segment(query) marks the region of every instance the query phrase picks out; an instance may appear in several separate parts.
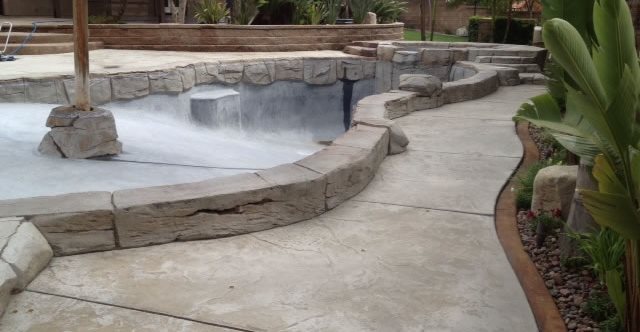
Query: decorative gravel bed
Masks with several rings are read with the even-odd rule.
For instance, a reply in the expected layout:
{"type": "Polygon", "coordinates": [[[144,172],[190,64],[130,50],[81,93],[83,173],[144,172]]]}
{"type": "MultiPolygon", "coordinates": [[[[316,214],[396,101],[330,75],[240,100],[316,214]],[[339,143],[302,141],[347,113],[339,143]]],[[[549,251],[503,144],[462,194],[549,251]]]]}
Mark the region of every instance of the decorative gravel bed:
{"type": "MultiPolygon", "coordinates": [[[[546,236],[539,246],[535,226],[533,226],[534,213],[530,211],[520,210],[517,215],[518,227],[525,250],[529,255],[536,266],[556,304],[561,314],[567,328],[571,332],[601,331],[598,327],[599,323],[590,315],[594,310],[597,298],[602,298],[602,294],[606,294],[606,290],[600,284],[590,268],[583,264],[573,264],[561,261],[559,242],[560,234],[564,231],[561,224],[546,231],[546,236]]],[[[554,147],[544,139],[544,133],[534,126],[530,126],[530,135],[538,148],[541,160],[546,160],[552,157],[555,151],[554,147]]]]}

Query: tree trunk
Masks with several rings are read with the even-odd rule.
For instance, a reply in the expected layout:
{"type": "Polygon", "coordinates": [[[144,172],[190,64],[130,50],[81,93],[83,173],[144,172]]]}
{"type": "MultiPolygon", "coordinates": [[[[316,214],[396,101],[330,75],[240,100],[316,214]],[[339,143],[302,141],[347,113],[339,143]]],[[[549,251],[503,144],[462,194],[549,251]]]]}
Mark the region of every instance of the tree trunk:
{"type": "Polygon", "coordinates": [[[640,268],[640,241],[628,240],[626,242],[625,262],[626,290],[626,299],[625,328],[626,332],[635,332],[640,331],[640,271],[637,270],[640,268]]]}
{"type": "Polygon", "coordinates": [[[430,41],[433,41],[434,37],[435,23],[437,11],[437,0],[432,0],[431,16],[430,29],[431,29],[430,34],[430,41]]]}
{"type": "MultiPolygon", "coordinates": [[[[566,223],[565,230],[573,232],[584,233],[590,233],[599,230],[599,226],[584,207],[582,198],[577,191],[579,189],[598,190],[597,182],[592,175],[592,167],[586,165],[581,162],[579,165],[576,183],[576,192],[574,194],[570,210],[566,223]]],[[[560,238],[561,257],[565,259],[579,255],[575,241],[563,234],[560,238]]]]}

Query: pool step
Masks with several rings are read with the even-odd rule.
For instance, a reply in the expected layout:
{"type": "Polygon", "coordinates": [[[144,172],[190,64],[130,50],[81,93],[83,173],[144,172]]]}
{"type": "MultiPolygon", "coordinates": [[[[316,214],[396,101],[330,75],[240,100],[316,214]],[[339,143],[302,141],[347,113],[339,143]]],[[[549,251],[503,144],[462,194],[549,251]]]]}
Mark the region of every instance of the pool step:
{"type": "Polygon", "coordinates": [[[541,73],[540,65],[536,64],[495,64],[495,65],[503,67],[508,67],[517,69],[520,73],[541,73]]]}
{"type": "Polygon", "coordinates": [[[221,89],[196,93],[190,96],[190,109],[191,119],[197,124],[211,128],[224,128],[241,129],[240,93],[230,88],[225,89],[221,89]]]}
{"type": "MultiPolygon", "coordinates": [[[[18,51],[16,55],[38,55],[49,54],[68,53],[73,52],[74,48],[73,42],[54,42],[52,43],[27,43],[22,49],[18,51]]],[[[94,50],[103,48],[103,42],[89,42],[89,49],[94,50]]],[[[10,43],[7,47],[7,53],[10,54],[15,50],[22,44],[18,43],[10,43]]]]}
{"type": "Polygon", "coordinates": [[[545,85],[546,85],[548,79],[544,74],[540,73],[520,73],[519,75],[521,84],[545,85]]]}
{"type": "MultiPolygon", "coordinates": [[[[31,44],[54,43],[62,43],[73,42],[73,37],[71,34],[49,33],[33,33],[28,43],[31,44]]],[[[26,32],[12,32],[9,39],[9,43],[14,44],[21,44],[28,37],[30,33],[26,32]]],[[[7,32],[0,32],[0,42],[5,43],[7,36],[7,32]]]]}
{"type": "Polygon", "coordinates": [[[359,46],[349,45],[344,48],[344,53],[361,56],[368,57],[376,57],[377,55],[377,50],[378,49],[374,48],[359,46]]]}
{"type": "Polygon", "coordinates": [[[475,58],[475,62],[483,63],[506,64],[536,64],[536,59],[533,57],[508,56],[507,56],[478,56],[475,58]]]}

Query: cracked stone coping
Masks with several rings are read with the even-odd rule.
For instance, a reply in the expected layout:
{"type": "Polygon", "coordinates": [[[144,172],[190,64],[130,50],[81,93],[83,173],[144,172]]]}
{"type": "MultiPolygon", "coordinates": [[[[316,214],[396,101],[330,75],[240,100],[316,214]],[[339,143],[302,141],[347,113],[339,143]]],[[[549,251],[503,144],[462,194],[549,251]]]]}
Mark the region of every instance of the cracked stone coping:
{"type": "MultiPolygon", "coordinates": [[[[447,102],[467,100],[461,97],[452,98],[456,93],[469,99],[481,97],[496,90],[499,84],[497,72],[487,65],[461,63],[473,76],[446,84],[434,103],[413,92],[393,91],[367,97],[358,102],[354,112],[352,128],[326,148],[302,160],[263,171],[176,185],[120,190],[113,192],[88,192],[0,201],[0,217],[21,216],[34,223],[49,242],[56,256],[152,245],[171,242],[232,236],[286,225],[315,217],[337,206],[362,190],[373,177],[378,167],[386,155],[403,152],[408,142],[401,129],[391,120],[421,109],[437,107],[447,102]]],[[[311,66],[318,65],[333,68],[333,59],[312,60],[311,66]]],[[[356,62],[355,66],[364,70],[362,64],[356,62]]],[[[346,65],[354,66],[354,60],[350,60],[346,65]]]]}
{"type": "Polygon", "coordinates": [[[54,254],[47,241],[34,225],[21,217],[10,217],[6,218],[0,218],[0,317],[3,313],[9,302],[11,294],[22,291],[48,264],[54,254]]]}
{"type": "MultiPolygon", "coordinates": [[[[104,192],[90,192],[0,201],[0,216],[20,216],[36,225],[51,244],[56,255],[64,255],[123,248],[137,247],[174,241],[222,237],[257,231],[306,220],[321,214],[360,192],[373,177],[377,168],[389,151],[391,122],[368,125],[369,120],[362,120],[326,148],[295,163],[282,165],[263,171],[183,184],[104,192]]],[[[387,102],[402,99],[405,105],[412,93],[396,91],[379,98],[378,104],[360,106],[360,110],[382,106],[387,102]]],[[[385,120],[384,116],[373,117],[378,120],[385,120]]],[[[402,148],[409,143],[401,141],[402,148]]]]}

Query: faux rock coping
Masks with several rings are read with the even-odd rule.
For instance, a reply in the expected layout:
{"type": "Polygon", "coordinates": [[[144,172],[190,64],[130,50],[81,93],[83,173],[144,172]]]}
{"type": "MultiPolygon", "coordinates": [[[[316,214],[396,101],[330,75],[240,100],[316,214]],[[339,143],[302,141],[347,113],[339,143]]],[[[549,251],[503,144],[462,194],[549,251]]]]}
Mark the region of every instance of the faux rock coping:
{"type": "Polygon", "coordinates": [[[310,219],[331,209],[360,192],[370,181],[387,154],[403,152],[409,142],[401,129],[387,117],[395,115],[394,111],[385,111],[378,115],[375,111],[381,107],[385,109],[404,105],[416,94],[397,91],[386,94],[375,102],[365,98],[357,107],[359,113],[370,111],[367,119],[360,118],[348,131],[323,150],[296,162],[253,173],[247,173],[190,183],[104,192],[90,192],[0,201],[0,216],[20,216],[37,227],[51,245],[56,256],[143,246],[179,241],[225,237],[268,229],[310,219]]]}
{"type": "MultiPolygon", "coordinates": [[[[37,227],[48,241],[56,256],[144,246],[179,241],[225,237],[273,228],[309,219],[335,207],[359,192],[369,183],[385,156],[403,152],[409,142],[399,126],[392,120],[418,110],[438,107],[446,103],[478,98],[495,91],[501,83],[498,67],[485,64],[458,61],[454,68],[460,68],[466,78],[444,83],[442,93],[427,97],[411,92],[394,90],[364,98],[355,106],[352,128],[324,149],[302,160],[255,173],[248,173],[191,183],[105,192],[91,192],[0,201],[0,217],[23,217],[37,227]]],[[[303,80],[308,84],[334,84],[338,78],[363,79],[376,77],[374,61],[361,58],[315,58],[311,59],[284,59],[244,62],[234,61],[197,64],[149,73],[121,73],[92,79],[92,87],[110,87],[111,97],[102,93],[104,101],[136,98],[152,93],[178,93],[199,84],[236,84],[241,81],[260,85],[269,84],[278,79],[303,80]]],[[[25,101],[32,86],[27,80],[0,81],[0,100],[8,95],[12,101],[25,101]]],[[[38,85],[56,88],[48,94],[58,100],[73,96],[60,94],[62,84],[43,84],[38,85]]]]}
{"type": "Polygon", "coordinates": [[[3,314],[12,293],[22,291],[48,264],[53,255],[53,252],[47,241],[33,224],[27,221],[23,218],[9,217],[10,218],[0,218],[0,317],[3,314]]]}
{"type": "MultiPolygon", "coordinates": [[[[301,81],[311,85],[324,85],[333,84],[345,77],[352,80],[371,79],[375,78],[375,60],[353,56],[342,58],[329,57],[289,58],[275,58],[253,59],[249,61],[233,60],[224,60],[198,63],[155,70],[136,72],[121,72],[109,74],[90,75],[90,91],[94,105],[102,105],[112,101],[136,99],[152,94],[178,94],[188,90],[197,85],[210,84],[234,85],[241,82],[257,85],[268,85],[278,80],[301,81]]],[[[72,76],[36,78],[20,78],[0,80],[0,103],[9,102],[67,104],[74,99],[74,85],[72,76]]]]}

